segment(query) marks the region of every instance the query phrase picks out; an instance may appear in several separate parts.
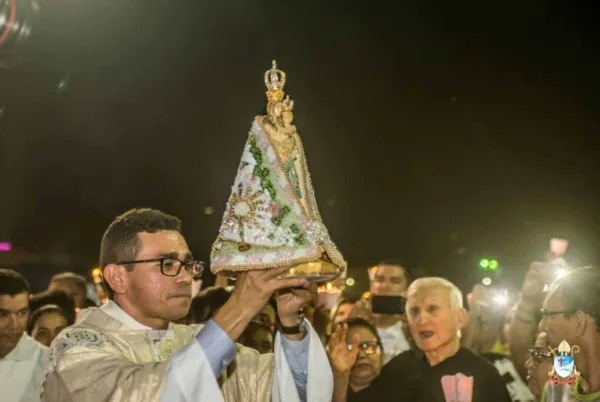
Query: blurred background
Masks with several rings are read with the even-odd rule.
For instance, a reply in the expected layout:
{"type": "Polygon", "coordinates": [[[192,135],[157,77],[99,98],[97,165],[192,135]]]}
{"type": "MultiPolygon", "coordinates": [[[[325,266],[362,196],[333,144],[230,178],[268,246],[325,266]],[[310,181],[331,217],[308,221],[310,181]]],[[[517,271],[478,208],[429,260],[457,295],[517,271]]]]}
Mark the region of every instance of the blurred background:
{"type": "MultiPolygon", "coordinates": [[[[600,187],[599,38],[597,5],[592,2],[529,1],[443,2],[424,0],[387,4],[345,0],[286,2],[270,0],[241,1],[125,0],[39,0],[40,18],[17,66],[0,70],[0,266],[20,269],[36,290],[44,289],[53,273],[68,270],[89,276],[97,261],[101,236],[112,218],[130,208],[149,206],[181,217],[188,242],[197,257],[208,260],[250,124],[266,103],[262,75],[274,58],[289,77],[286,89],[296,102],[295,123],[303,139],[320,209],[332,236],[349,263],[356,295],[368,288],[367,268],[383,258],[398,258],[419,274],[443,275],[467,290],[487,276],[514,289],[520,285],[529,261],[545,255],[550,237],[565,237],[571,242],[566,257],[573,266],[600,262],[600,211],[597,200],[600,187]],[[496,260],[498,270],[481,269],[482,260],[496,260]]],[[[207,271],[204,284],[213,283],[207,271]]]]}

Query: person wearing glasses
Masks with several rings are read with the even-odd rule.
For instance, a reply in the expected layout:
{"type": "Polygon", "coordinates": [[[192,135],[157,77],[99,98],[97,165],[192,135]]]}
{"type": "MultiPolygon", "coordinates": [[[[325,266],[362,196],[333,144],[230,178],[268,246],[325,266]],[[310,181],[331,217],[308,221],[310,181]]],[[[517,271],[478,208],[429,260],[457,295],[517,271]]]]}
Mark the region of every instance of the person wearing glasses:
{"type": "Polygon", "coordinates": [[[103,401],[120,402],[177,401],[243,402],[274,401],[305,401],[308,388],[311,401],[330,401],[334,382],[325,352],[316,334],[299,313],[317,287],[300,278],[280,278],[285,269],[246,272],[239,274],[230,298],[204,326],[173,324],[188,314],[192,295],[192,281],[203,273],[203,264],[194,259],[181,232],[181,221],[160,211],[149,209],[135,209],[117,217],[106,230],[101,243],[100,264],[110,300],[101,307],[84,310],[78,322],[61,333],[51,345],[42,392],[42,401],[52,402],[103,401]],[[260,355],[257,351],[234,344],[251,320],[264,306],[275,291],[280,332],[275,339],[275,354],[260,355]],[[308,369],[308,360],[315,364],[308,369]]]}
{"type": "MultiPolygon", "coordinates": [[[[329,341],[327,349],[334,375],[334,385],[333,402],[354,402],[367,401],[364,390],[369,387],[382,370],[384,358],[383,350],[380,338],[376,328],[364,319],[358,318],[352,318],[338,323],[329,341]]],[[[381,397],[386,396],[382,392],[381,397]]]]}
{"type": "Polygon", "coordinates": [[[543,396],[545,387],[549,380],[549,376],[548,373],[551,372],[553,365],[553,356],[548,348],[547,335],[542,331],[538,336],[534,345],[529,351],[530,355],[525,364],[527,372],[527,382],[530,390],[538,401],[543,401],[546,399],[543,396]]]}
{"type": "MultiPolygon", "coordinates": [[[[564,339],[570,346],[579,346],[579,352],[575,354],[575,361],[576,369],[580,373],[573,387],[565,389],[568,394],[561,401],[600,401],[600,269],[596,267],[585,267],[573,271],[555,281],[551,286],[543,302],[541,312],[542,318],[538,327],[539,331],[546,333],[548,344],[555,349],[564,339]]],[[[546,401],[556,401],[556,387],[549,384],[545,389],[546,401]]]]}

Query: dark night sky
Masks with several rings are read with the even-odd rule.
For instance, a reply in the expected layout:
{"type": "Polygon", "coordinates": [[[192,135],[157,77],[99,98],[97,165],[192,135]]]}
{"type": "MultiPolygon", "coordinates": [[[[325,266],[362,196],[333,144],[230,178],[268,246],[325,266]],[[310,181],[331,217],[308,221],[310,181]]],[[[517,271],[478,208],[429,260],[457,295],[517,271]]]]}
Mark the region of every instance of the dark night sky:
{"type": "Polygon", "coordinates": [[[600,263],[600,212],[597,201],[600,188],[600,90],[599,13],[584,2],[530,1],[449,2],[422,0],[391,2],[326,1],[56,0],[41,0],[43,19],[21,68],[0,72],[0,121],[1,159],[0,235],[25,248],[69,252],[81,260],[83,272],[96,261],[101,234],[114,216],[133,206],[152,206],[182,217],[189,243],[197,255],[208,258],[251,121],[265,105],[263,74],[274,57],[288,76],[287,88],[296,102],[296,123],[302,135],[321,211],[333,237],[352,267],[361,268],[382,258],[397,257],[427,273],[444,275],[464,286],[470,285],[478,257],[489,256],[499,259],[509,280],[523,275],[527,262],[544,254],[550,236],[567,236],[572,242],[569,258],[576,264],[600,263]],[[214,216],[203,215],[205,205],[217,208],[214,216]]]}

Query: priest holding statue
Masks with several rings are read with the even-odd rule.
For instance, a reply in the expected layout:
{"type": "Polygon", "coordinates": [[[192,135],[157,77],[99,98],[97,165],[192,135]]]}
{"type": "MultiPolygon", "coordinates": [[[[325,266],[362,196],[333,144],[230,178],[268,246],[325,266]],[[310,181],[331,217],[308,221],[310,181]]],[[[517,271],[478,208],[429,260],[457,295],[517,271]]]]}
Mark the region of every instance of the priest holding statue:
{"type": "Polygon", "coordinates": [[[232,275],[237,280],[230,299],[206,325],[181,325],[173,323],[186,316],[191,303],[192,281],[202,275],[203,265],[194,259],[183,236],[180,219],[152,209],[134,209],[116,218],[107,229],[101,243],[100,261],[110,300],[103,307],[83,310],[78,322],[61,333],[51,345],[41,399],[50,402],[105,401],[126,402],[158,401],[171,402],[272,402],[331,401],[333,380],[329,362],[319,338],[301,312],[316,290],[316,283],[341,276],[346,266],[320,218],[301,142],[292,122],[293,101],[284,97],[285,74],[274,65],[265,75],[268,101],[268,116],[258,116],[253,123],[219,233],[212,250],[211,268],[214,273],[232,275]],[[274,353],[264,355],[235,343],[248,324],[275,293],[277,304],[277,329],[274,353]]]}

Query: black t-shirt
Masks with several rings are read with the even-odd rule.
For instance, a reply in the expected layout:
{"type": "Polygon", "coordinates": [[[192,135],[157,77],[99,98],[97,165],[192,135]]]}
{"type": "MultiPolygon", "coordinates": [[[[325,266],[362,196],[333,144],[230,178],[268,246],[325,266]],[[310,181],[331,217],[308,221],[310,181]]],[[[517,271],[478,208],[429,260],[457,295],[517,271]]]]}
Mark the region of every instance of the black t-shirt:
{"type": "Polygon", "coordinates": [[[430,366],[422,352],[413,350],[406,351],[397,356],[385,365],[379,377],[366,389],[360,392],[361,399],[401,402],[449,402],[445,398],[442,386],[442,377],[460,373],[468,377],[473,377],[473,393],[472,402],[512,402],[504,382],[495,367],[485,360],[466,349],[461,348],[455,355],[434,366],[430,366]]]}
{"type": "MultiPolygon", "coordinates": [[[[372,399],[372,396],[369,390],[369,388],[366,388],[358,392],[354,392],[349,386],[348,390],[346,402],[377,402],[372,399]]],[[[379,398],[383,398],[383,395],[382,397],[379,398]]]]}

